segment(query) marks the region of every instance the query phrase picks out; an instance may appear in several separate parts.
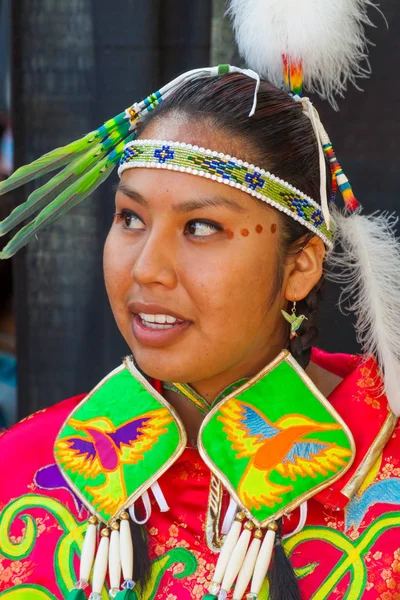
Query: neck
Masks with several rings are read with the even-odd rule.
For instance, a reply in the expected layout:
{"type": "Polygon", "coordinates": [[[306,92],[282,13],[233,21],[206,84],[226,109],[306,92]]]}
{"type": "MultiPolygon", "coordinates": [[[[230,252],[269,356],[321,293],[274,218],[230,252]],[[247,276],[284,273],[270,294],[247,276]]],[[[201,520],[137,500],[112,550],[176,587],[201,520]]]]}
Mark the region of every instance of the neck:
{"type": "MultiPolygon", "coordinates": [[[[230,385],[242,379],[250,378],[254,376],[278,355],[284,346],[277,346],[275,347],[270,347],[268,351],[256,360],[252,359],[232,369],[225,373],[203,380],[189,383],[190,385],[210,406],[217,397],[223,391],[230,385]]],[[[164,389],[164,396],[170,404],[174,407],[183,423],[187,433],[190,444],[196,445],[197,437],[204,415],[196,406],[185,397],[178,393],[172,390],[164,389]]]]}
{"type": "Polygon", "coordinates": [[[251,357],[249,359],[227,371],[209,378],[198,381],[194,381],[190,383],[191,387],[203,398],[211,405],[220,393],[230,385],[242,379],[248,379],[256,375],[280,353],[285,346],[283,345],[272,346],[264,353],[257,358],[251,357]]]}

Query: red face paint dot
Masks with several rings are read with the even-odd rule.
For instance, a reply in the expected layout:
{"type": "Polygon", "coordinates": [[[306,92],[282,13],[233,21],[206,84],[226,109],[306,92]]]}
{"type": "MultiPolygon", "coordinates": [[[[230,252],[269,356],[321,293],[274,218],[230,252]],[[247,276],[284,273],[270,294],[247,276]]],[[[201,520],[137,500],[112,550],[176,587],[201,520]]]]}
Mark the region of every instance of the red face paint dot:
{"type": "Polygon", "coordinates": [[[271,227],[271,232],[274,233],[275,233],[277,228],[276,224],[272,224],[271,227]]]}
{"type": "Polygon", "coordinates": [[[232,231],[228,230],[226,230],[227,237],[229,240],[233,239],[234,235],[234,233],[232,231]]]}
{"type": "Polygon", "coordinates": [[[261,233],[263,230],[263,229],[262,225],[258,224],[255,229],[257,233],[261,233]]]}
{"type": "Polygon", "coordinates": [[[249,235],[249,231],[247,229],[243,229],[241,230],[241,234],[243,237],[247,237],[249,235]]]}

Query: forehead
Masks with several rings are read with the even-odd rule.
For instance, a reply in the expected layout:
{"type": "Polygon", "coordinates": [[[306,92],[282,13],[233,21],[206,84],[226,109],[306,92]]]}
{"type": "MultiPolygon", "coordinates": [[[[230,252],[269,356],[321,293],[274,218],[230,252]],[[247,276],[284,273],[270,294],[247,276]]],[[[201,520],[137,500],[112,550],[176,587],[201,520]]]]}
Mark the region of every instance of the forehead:
{"type": "Polygon", "coordinates": [[[255,158],[250,156],[252,154],[250,145],[247,140],[239,139],[235,136],[217,127],[211,119],[205,115],[196,121],[178,113],[169,113],[161,118],[156,118],[146,125],[139,135],[139,139],[152,139],[181,142],[194,145],[233,156],[239,159],[246,160],[249,162],[257,162],[255,158]]]}

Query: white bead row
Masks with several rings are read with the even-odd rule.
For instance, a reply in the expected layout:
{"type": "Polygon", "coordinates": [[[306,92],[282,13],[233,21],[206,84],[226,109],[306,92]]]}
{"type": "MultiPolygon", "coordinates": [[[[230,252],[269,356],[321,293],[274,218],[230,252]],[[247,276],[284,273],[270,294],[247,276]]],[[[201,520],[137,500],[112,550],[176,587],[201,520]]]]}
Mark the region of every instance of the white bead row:
{"type": "MultiPolygon", "coordinates": [[[[154,162],[136,161],[124,163],[119,167],[118,172],[119,177],[126,170],[132,168],[155,168],[182,172],[207,178],[239,189],[255,197],[286,214],[303,225],[322,239],[326,246],[330,249],[333,247],[333,242],[317,228],[307,221],[286,207],[254,190],[251,190],[242,184],[229,180],[223,178],[223,177],[192,168],[171,164],[154,162]]],[[[331,217],[331,223],[334,223],[333,219],[331,217]]],[[[322,208],[317,204],[319,210],[322,208]]]]}
{"type": "Polygon", "coordinates": [[[278,183],[297,195],[309,202],[317,208],[321,208],[317,202],[297,188],[293,186],[288,182],[270,173],[270,172],[258,167],[251,163],[244,161],[233,156],[195,145],[180,142],[176,142],[164,140],[159,140],[137,139],[127,143],[125,149],[138,146],[152,146],[156,147],[161,146],[169,146],[175,148],[179,148],[187,150],[191,150],[210,156],[232,162],[239,166],[243,166],[246,168],[253,170],[267,178],[278,183]]]}

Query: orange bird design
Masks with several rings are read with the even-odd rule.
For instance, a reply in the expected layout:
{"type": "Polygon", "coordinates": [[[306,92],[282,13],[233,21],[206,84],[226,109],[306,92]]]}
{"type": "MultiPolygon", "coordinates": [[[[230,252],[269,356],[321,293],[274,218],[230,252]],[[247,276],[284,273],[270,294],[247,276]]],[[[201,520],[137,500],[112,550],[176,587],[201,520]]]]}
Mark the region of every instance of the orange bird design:
{"type": "Polygon", "coordinates": [[[96,509],[113,513],[127,497],[123,469],[123,464],[135,464],[143,459],[146,452],[150,451],[161,435],[167,432],[166,426],[172,421],[172,416],[166,408],[161,408],[143,414],[116,427],[107,417],[99,417],[81,421],[71,418],[67,423],[77,431],[73,435],[57,440],[55,447],[55,454],[58,461],[65,470],[81,475],[86,478],[92,480],[103,474],[105,481],[100,485],[92,486],[89,480],[86,489],[93,498],[92,502],[96,509]]]}
{"type": "Polygon", "coordinates": [[[289,493],[295,488],[293,484],[283,485],[272,482],[270,476],[274,471],[293,482],[299,477],[315,477],[319,474],[327,476],[330,472],[334,473],[346,463],[351,454],[350,450],[328,442],[303,438],[313,433],[332,430],[340,430],[341,426],[336,423],[319,423],[303,415],[294,414],[282,416],[276,423],[272,423],[253,406],[233,398],[222,405],[218,419],[224,425],[223,430],[227,435],[238,458],[250,458],[247,466],[238,486],[238,495],[244,506],[251,510],[258,510],[263,506],[273,507],[282,502],[284,494],[289,493]]]}

